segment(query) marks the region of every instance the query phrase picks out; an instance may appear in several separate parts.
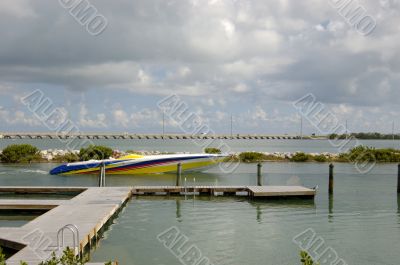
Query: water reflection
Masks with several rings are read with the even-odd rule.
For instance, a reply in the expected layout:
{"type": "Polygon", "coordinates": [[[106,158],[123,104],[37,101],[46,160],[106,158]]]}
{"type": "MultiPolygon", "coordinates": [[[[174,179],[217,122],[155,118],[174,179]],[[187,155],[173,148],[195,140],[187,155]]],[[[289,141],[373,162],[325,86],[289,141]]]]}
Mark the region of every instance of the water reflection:
{"type": "Polygon", "coordinates": [[[268,213],[268,211],[278,209],[292,210],[305,209],[316,209],[314,200],[292,199],[284,199],[268,200],[270,201],[259,199],[260,200],[249,199],[249,204],[255,208],[256,212],[256,219],[258,223],[262,223],[263,219],[263,214],[268,213]]]}
{"type": "Polygon", "coordinates": [[[261,223],[262,219],[262,211],[260,205],[256,205],[256,213],[257,211],[256,219],[258,223],[261,223]]]}
{"type": "Polygon", "coordinates": [[[397,196],[397,209],[398,207],[397,212],[400,218],[400,193],[398,193],[397,196]]]}
{"type": "Polygon", "coordinates": [[[176,217],[178,221],[182,221],[181,218],[181,201],[180,199],[176,199],[176,217]]]}
{"type": "Polygon", "coordinates": [[[333,222],[333,210],[334,200],[334,196],[333,194],[329,194],[329,199],[328,197],[329,203],[329,209],[328,220],[329,222],[333,222]]]}

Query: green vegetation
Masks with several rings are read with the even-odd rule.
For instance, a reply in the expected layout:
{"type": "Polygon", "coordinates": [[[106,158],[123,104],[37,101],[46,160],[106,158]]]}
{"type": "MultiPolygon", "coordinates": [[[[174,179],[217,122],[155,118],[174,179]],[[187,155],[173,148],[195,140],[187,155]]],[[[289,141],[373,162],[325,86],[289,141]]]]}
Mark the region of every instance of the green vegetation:
{"type": "Polygon", "coordinates": [[[111,148],[104,146],[95,145],[91,145],[86,148],[81,148],[79,154],[79,158],[81,161],[85,161],[93,159],[96,160],[107,159],[113,155],[113,151],[111,148]]]}
{"type": "Polygon", "coordinates": [[[295,162],[304,162],[308,161],[310,157],[309,155],[302,152],[299,152],[295,154],[290,158],[290,161],[295,162]]]}
{"type": "Polygon", "coordinates": [[[70,152],[63,155],[57,155],[51,160],[54,162],[66,162],[70,163],[79,161],[80,159],[79,155],[78,155],[74,153],[70,152]]]}
{"type": "Polygon", "coordinates": [[[345,153],[340,154],[338,160],[342,162],[355,162],[359,161],[368,162],[400,162],[400,150],[392,149],[376,149],[371,147],[363,146],[358,146],[345,153]]]}
{"type": "MultiPolygon", "coordinates": [[[[54,252],[51,257],[46,261],[40,263],[39,265],[82,265],[86,263],[84,261],[80,261],[78,257],[75,254],[73,250],[67,247],[63,252],[63,256],[61,258],[57,258],[54,252]]],[[[0,265],[6,265],[6,260],[5,256],[2,252],[2,250],[0,247],[0,265]]],[[[23,265],[29,265],[25,262],[21,261],[20,264],[23,265]]],[[[113,262],[109,262],[104,265],[111,265],[112,263],[113,262]]]]}
{"type": "Polygon", "coordinates": [[[3,255],[3,251],[0,247],[0,265],[5,265],[5,262],[6,258],[4,253],[3,255]]]}
{"type": "Polygon", "coordinates": [[[243,152],[239,154],[239,160],[243,162],[258,162],[266,160],[263,153],[253,152],[243,152]]]}
{"type": "Polygon", "coordinates": [[[209,147],[207,148],[205,148],[204,151],[205,153],[210,154],[221,154],[221,150],[217,148],[209,147]]]}
{"type": "MultiPolygon", "coordinates": [[[[238,161],[248,163],[254,162],[271,161],[281,161],[286,159],[273,155],[268,155],[263,153],[257,152],[243,152],[239,154],[236,160],[236,161],[238,161]]],[[[234,160],[235,162],[235,159],[233,159],[234,160]]]]}
{"type": "Polygon", "coordinates": [[[249,163],[253,162],[270,161],[281,161],[302,162],[310,162],[314,161],[323,163],[324,162],[366,162],[389,163],[400,163],[400,150],[392,149],[389,148],[385,149],[378,149],[370,147],[362,146],[358,146],[345,153],[342,153],[335,157],[328,157],[322,154],[317,155],[313,155],[307,154],[303,152],[299,152],[295,154],[290,158],[285,158],[274,155],[267,155],[262,153],[256,152],[244,152],[235,157],[230,158],[229,161],[237,161],[249,163]]]}
{"type": "MultiPolygon", "coordinates": [[[[243,162],[248,163],[268,161],[314,162],[345,162],[349,163],[356,162],[396,163],[400,162],[400,150],[389,148],[376,149],[376,148],[364,146],[357,146],[345,153],[335,154],[309,154],[302,152],[298,152],[292,155],[284,153],[273,153],[273,154],[258,152],[243,152],[239,154],[235,154],[225,159],[226,162],[243,162]]],[[[27,144],[14,144],[6,147],[0,155],[0,161],[6,163],[53,162],[68,162],[85,161],[93,159],[99,160],[102,159],[107,159],[111,157],[119,157],[125,153],[114,152],[111,148],[105,146],[91,145],[85,148],[81,148],[78,154],[74,152],[63,153],[65,152],[54,152],[50,151],[41,153],[39,149],[34,146],[27,144]]],[[[204,152],[210,154],[220,154],[222,150],[212,147],[204,148],[204,152]]],[[[141,152],[133,150],[127,150],[126,153],[131,154],[136,154],[145,155],[149,152],[141,152]]],[[[169,152],[158,153],[156,154],[173,154],[169,152]]]]}
{"type": "Polygon", "coordinates": [[[333,162],[335,159],[327,157],[322,154],[313,156],[313,155],[308,154],[301,152],[295,153],[291,158],[280,156],[273,154],[266,154],[258,152],[243,152],[236,156],[233,156],[227,159],[227,161],[232,162],[241,162],[250,163],[254,162],[273,161],[280,161],[303,162],[313,162],[311,161],[320,162],[333,162]]]}
{"type": "Polygon", "coordinates": [[[301,260],[301,264],[304,265],[318,265],[321,263],[314,262],[311,256],[305,251],[301,251],[300,254],[301,260]]]}
{"type": "Polygon", "coordinates": [[[350,137],[350,135],[343,134],[341,135],[335,134],[331,134],[327,137],[331,140],[338,139],[347,139],[345,138],[350,137]]]}
{"type": "MultiPolygon", "coordinates": [[[[366,133],[360,132],[362,133],[352,133],[347,135],[347,138],[366,139],[376,139],[389,140],[394,138],[395,139],[400,139],[400,135],[398,134],[393,135],[391,134],[381,134],[376,132],[370,133],[366,133]]],[[[346,134],[340,134],[342,135],[335,134],[331,134],[327,137],[329,137],[329,139],[344,139],[346,138],[346,134]]]]}
{"type": "Polygon", "coordinates": [[[38,265],[59,265],[57,264],[64,265],[82,265],[85,263],[81,261],[80,261],[75,254],[71,249],[67,247],[66,250],[63,251],[63,255],[61,258],[57,258],[54,252],[51,257],[51,258],[44,262],[42,262],[38,265]]]}
{"type": "Polygon", "coordinates": [[[1,155],[1,161],[7,163],[28,163],[34,161],[39,161],[41,160],[40,151],[39,149],[31,145],[27,144],[14,144],[6,147],[3,151],[1,155]]]}
{"type": "Polygon", "coordinates": [[[326,156],[321,154],[319,155],[318,155],[311,157],[314,161],[319,162],[327,162],[328,160],[326,156]]]}

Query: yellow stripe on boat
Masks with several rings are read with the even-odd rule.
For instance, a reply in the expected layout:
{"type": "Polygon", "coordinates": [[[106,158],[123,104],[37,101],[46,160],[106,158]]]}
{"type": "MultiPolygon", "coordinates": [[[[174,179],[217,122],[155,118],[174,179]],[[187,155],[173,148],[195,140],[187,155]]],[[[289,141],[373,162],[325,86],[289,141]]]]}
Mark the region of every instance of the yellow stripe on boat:
{"type": "Polygon", "coordinates": [[[118,159],[118,160],[133,159],[137,159],[144,158],[144,156],[143,155],[135,154],[129,154],[124,156],[123,156],[119,158],[118,159]]]}

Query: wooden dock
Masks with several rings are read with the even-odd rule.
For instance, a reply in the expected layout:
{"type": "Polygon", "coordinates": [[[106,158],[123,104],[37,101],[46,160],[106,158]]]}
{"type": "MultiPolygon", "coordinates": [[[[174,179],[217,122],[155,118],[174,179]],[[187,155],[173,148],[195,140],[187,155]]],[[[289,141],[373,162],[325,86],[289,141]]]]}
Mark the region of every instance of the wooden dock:
{"type": "Polygon", "coordinates": [[[289,198],[296,197],[306,199],[314,198],[316,190],[298,186],[164,186],[136,186],[132,187],[113,187],[99,188],[65,187],[0,187],[0,194],[20,194],[22,198],[0,199],[0,210],[42,210],[46,212],[21,227],[7,228],[0,228],[0,245],[19,251],[7,260],[8,265],[19,265],[21,260],[25,261],[29,264],[38,264],[48,258],[54,252],[60,257],[63,249],[59,248],[58,233],[62,228],[68,225],[76,226],[79,233],[77,243],[74,244],[71,228],[66,229],[64,249],[67,245],[72,248],[76,245],[76,253],[83,253],[86,247],[90,247],[93,241],[97,239],[99,232],[115,214],[119,211],[132,195],[140,196],[142,195],[181,196],[193,194],[207,196],[241,196],[260,199],[281,198],[289,198]],[[69,199],[24,199],[25,195],[34,194],[41,194],[72,193],[76,195],[69,199]]]}

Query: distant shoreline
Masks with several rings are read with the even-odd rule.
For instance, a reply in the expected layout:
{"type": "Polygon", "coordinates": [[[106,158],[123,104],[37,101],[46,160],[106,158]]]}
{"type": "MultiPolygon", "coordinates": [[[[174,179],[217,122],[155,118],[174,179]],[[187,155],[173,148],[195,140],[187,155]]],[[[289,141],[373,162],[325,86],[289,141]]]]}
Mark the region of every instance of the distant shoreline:
{"type": "Polygon", "coordinates": [[[274,134],[180,134],[176,133],[162,134],[153,133],[155,134],[119,133],[69,133],[47,132],[0,132],[0,140],[46,140],[58,140],[76,139],[87,140],[197,140],[202,139],[206,140],[210,139],[221,140],[400,140],[400,134],[383,134],[374,132],[366,133],[359,133],[320,135],[306,135],[274,134]]]}
{"type": "MultiPolygon", "coordinates": [[[[250,151],[246,152],[238,152],[232,153],[230,157],[225,162],[229,162],[256,163],[261,162],[284,162],[307,163],[313,162],[316,163],[354,163],[351,158],[359,154],[357,153],[333,153],[325,152],[319,153],[289,152],[259,152],[250,151]]],[[[70,161],[71,155],[78,157],[79,150],[48,149],[46,150],[41,150],[39,154],[39,158],[32,161],[29,163],[57,163],[78,162],[76,161],[70,161]]],[[[174,154],[194,153],[192,152],[171,152],[149,151],[127,151],[113,150],[113,155],[109,158],[116,159],[125,155],[134,153],[146,156],[151,155],[174,154]]],[[[400,162],[400,150],[387,149],[386,152],[391,152],[396,154],[396,161],[375,161],[379,163],[396,163],[400,162]]],[[[30,164],[26,162],[17,162],[16,164],[30,164]]],[[[8,163],[0,162],[3,164],[10,164],[8,163]]],[[[376,149],[379,150],[386,150],[384,149],[376,149]]]]}

